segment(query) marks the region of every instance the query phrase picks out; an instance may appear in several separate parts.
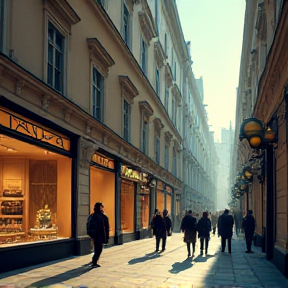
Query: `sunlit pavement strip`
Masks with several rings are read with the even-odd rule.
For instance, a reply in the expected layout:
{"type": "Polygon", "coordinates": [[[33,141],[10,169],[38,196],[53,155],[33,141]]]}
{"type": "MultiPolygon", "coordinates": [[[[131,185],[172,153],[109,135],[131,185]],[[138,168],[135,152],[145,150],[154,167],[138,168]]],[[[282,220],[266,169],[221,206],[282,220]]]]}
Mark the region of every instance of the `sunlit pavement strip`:
{"type": "Polygon", "coordinates": [[[254,254],[243,253],[246,249],[245,242],[242,235],[238,238],[234,237],[232,243],[232,254],[220,252],[220,238],[212,236],[209,244],[208,255],[199,256],[199,239],[196,248],[196,253],[193,259],[187,257],[186,245],[183,241],[183,233],[173,233],[173,236],[168,238],[166,252],[157,254],[153,253],[155,246],[155,239],[147,239],[126,243],[122,245],[104,248],[99,264],[102,266],[91,270],[87,265],[91,260],[92,254],[79,257],[73,257],[64,260],[49,262],[44,264],[0,274],[0,288],[44,287],[55,288],[92,288],[96,287],[107,288],[137,287],[160,288],[224,288],[228,287],[257,288],[261,287],[278,288],[288,287],[288,281],[274,265],[266,259],[260,248],[253,246],[254,254]]]}

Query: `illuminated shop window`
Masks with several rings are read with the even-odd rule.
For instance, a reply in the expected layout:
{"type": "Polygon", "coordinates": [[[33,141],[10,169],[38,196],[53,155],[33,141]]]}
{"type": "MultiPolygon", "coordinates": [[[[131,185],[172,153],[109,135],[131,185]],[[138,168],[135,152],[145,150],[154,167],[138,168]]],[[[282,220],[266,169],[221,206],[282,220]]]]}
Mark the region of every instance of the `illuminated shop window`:
{"type": "Polygon", "coordinates": [[[149,202],[150,196],[150,192],[149,188],[141,187],[140,197],[141,201],[141,228],[144,229],[148,229],[149,223],[149,210],[150,200],[149,202]]]}
{"type": "Polygon", "coordinates": [[[0,137],[0,241],[0,247],[16,245],[19,243],[24,243],[42,241],[52,241],[57,239],[70,238],[72,225],[71,218],[71,159],[61,155],[15,139],[1,134],[0,137]]]}
{"type": "Polygon", "coordinates": [[[123,233],[127,233],[134,232],[134,203],[135,187],[133,182],[132,181],[128,181],[122,180],[121,183],[121,225],[123,233]]]}
{"type": "Polygon", "coordinates": [[[156,208],[161,212],[163,211],[165,207],[164,204],[165,206],[164,194],[161,190],[157,190],[157,206],[156,208]]]}

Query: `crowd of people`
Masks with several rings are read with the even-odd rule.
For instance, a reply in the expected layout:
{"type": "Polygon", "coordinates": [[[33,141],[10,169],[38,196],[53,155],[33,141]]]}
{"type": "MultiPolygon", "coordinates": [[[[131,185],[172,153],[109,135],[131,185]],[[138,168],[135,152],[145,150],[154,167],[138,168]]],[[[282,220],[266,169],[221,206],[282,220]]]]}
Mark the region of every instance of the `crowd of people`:
{"type": "MultiPolygon", "coordinates": [[[[225,252],[227,242],[228,246],[228,251],[231,255],[232,249],[232,244],[233,226],[237,237],[242,230],[245,234],[245,237],[247,249],[246,253],[254,253],[251,249],[255,227],[255,221],[252,210],[248,210],[244,218],[240,212],[234,211],[232,216],[229,210],[225,209],[224,211],[211,213],[212,212],[204,211],[200,219],[199,214],[193,214],[192,210],[185,210],[181,222],[180,229],[184,234],[183,240],[187,246],[188,257],[194,256],[197,238],[200,238],[200,255],[208,254],[208,250],[211,231],[214,236],[217,230],[218,237],[221,237],[221,253],[225,252]]],[[[99,267],[98,261],[103,249],[103,245],[107,244],[109,239],[109,221],[104,212],[104,205],[98,201],[94,207],[94,212],[88,217],[87,224],[87,233],[92,239],[94,246],[94,253],[91,265],[92,268],[99,267]]],[[[151,228],[156,240],[156,246],[155,253],[166,251],[166,238],[172,235],[172,222],[167,209],[164,209],[162,212],[155,208],[155,212],[151,222],[151,228]],[[161,251],[159,250],[161,242],[161,251]]]]}

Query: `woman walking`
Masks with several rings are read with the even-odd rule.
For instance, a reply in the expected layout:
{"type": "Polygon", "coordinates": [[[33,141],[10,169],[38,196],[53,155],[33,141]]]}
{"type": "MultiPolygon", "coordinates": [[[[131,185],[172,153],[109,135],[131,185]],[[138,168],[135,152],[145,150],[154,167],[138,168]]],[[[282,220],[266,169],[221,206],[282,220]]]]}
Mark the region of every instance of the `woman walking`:
{"type": "Polygon", "coordinates": [[[207,256],[208,250],[208,245],[210,238],[211,225],[211,221],[208,217],[208,213],[205,211],[203,214],[202,218],[198,221],[197,226],[198,236],[200,239],[200,255],[203,255],[204,242],[205,240],[205,253],[207,256]]]}

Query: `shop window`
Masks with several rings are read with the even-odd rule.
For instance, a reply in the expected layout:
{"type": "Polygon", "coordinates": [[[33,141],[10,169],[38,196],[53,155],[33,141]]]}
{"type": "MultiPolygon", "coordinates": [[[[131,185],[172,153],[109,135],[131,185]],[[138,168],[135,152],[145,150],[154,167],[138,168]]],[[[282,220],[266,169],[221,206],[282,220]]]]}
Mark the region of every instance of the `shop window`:
{"type": "Polygon", "coordinates": [[[141,201],[141,229],[148,229],[149,225],[149,214],[150,196],[150,192],[149,188],[147,188],[143,186],[144,187],[141,187],[140,197],[141,201]]]}
{"type": "Polygon", "coordinates": [[[90,213],[93,213],[93,209],[96,202],[101,202],[104,206],[104,214],[108,217],[110,230],[109,233],[110,237],[115,235],[115,173],[111,171],[107,171],[100,168],[95,167],[91,166],[90,169],[90,213]]]}
{"type": "Polygon", "coordinates": [[[169,212],[171,215],[172,207],[171,195],[167,194],[166,195],[166,208],[169,212]]]}
{"type": "Polygon", "coordinates": [[[99,121],[103,121],[103,107],[104,87],[104,78],[102,74],[94,67],[93,68],[92,88],[92,109],[93,117],[99,121]]]}
{"type": "Polygon", "coordinates": [[[52,241],[58,239],[71,238],[72,217],[71,216],[71,159],[62,155],[45,150],[37,146],[31,145],[4,135],[0,135],[0,205],[1,209],[0,214],[0,247],[10,246],[14,244],[42,241],[52,241]]]}
{"type": "Polygon", "coordinates": [[[134,232],[134,203],[135,187],[133,182],[132,181],[128,181],[122,180],[121,185],[121,225],[123,233],[129,233],[134,232]]]}
{"type": "Polygon", "coordinates": [[[62,93],[63,92],[64,66],[64,52],[65,38],[55,27],[50,21],[48,27],[48,48],[47,71],[47,83],[53,87],[53,88],[62,93]]]}
{"type": "Polygon", "coordinates": [[[164,195],[163,191],[159,190],[157,190],[157,207],[156,207],[161,213],[164,210],[165,206],[165,202],[164,195]]]}

